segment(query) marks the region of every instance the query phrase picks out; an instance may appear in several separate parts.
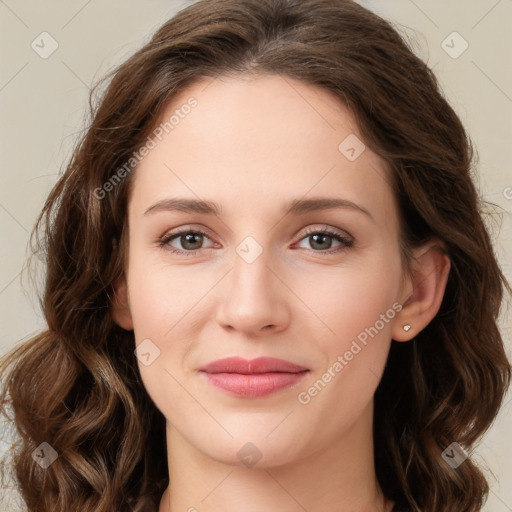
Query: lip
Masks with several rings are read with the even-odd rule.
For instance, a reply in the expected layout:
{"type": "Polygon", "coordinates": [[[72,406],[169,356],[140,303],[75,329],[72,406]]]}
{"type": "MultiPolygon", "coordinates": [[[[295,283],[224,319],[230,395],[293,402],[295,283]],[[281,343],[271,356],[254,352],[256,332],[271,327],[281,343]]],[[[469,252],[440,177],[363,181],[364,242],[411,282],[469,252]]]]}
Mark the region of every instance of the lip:
{"type": "Polygon", "coordinates": [[[263,357],[251,360],[235,357],[230,357],[214,361],[200,368],[199,372],[203,374],[211,385],[224,391],[233,396],[252,398],[267,396],[282,389],[296,385],[309,371],[309,369],[285,360],[275,358],[263,357]]]}
{"type": "Polygon", "coordinates": [[[238,357],[228,357],[211,362],[198,370],[208,373],[224,373],[253,374],[259,374],[273,372],[278,372],[297,373],[309,369],[282,359],[268,357],[264,357],[248,360],[238,357]]]}

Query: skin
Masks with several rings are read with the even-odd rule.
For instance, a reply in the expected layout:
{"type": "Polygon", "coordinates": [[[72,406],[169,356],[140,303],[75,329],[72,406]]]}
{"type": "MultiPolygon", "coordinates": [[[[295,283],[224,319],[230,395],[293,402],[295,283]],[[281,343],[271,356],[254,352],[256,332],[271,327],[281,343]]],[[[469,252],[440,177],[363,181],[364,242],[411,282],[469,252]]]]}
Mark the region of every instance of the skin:
{"type": "Polygon", "coordinates": [[[192,511],[255,512],[263,510],[361,512],[389,511],[394,504],[384,498],[375,475],[372,434],[373,397],[383,371],[392,339],[407,342],[429,323],[440,307],[450,264],[434,242],[417,250],[412,276],[403,271],[399,250],[398,213],[384,162],[368,147],[352,162],[337,147],[351,133],[363,140],[352,115],[331,92],[287,77],[244,75],[203,79],[180,92],[162,114],[161,122],[193,96],[199,104],[143,158],[135,172],[128,206],[129,246],[125,277],[117,282],[114,318],[123,329],[134,330],[136,345],[149,338],[161,353],[149,366],[138,363],[146,390],[167,421],[167,444],[170,485],[162,497],[159,512],[192,511]],[[298,385],[262,398],[238,398],[212,387],[197,370],[207,363],[230,355],[250,359],[262,356],[278,357],[306,367],[311,371],[298,385]],[[402,308],[323,389],[306,404],[299,403],[298,394],[308,390],[348,350],[356,336],[377,321],[396,302],[402,308]],[[367,210],[370,216],[350,207],[286,215],[285,206],[293,199],[316,197],[344,198],[367,210]],[[161,209],[143,213],[154,204],[173,196],[217,202],[221,208],[220,216],[161,209]],[[202,229],[209,236],[188,240],[179,236],[162,248],[157,241],[179,228],[202,229]],[[250,235],[264,251],[250,264],[235,250],[250,235]],[[350,238],[354,244],[350,248],[330,237],[315,239],[304,230],[325,228],[350,238]],[[256,447],[262,457],[253,467],[247,467],[237,453],[248,441],[256,447]],[[193,256],[171,254],[169,249],[197,250],[193,256]]]}

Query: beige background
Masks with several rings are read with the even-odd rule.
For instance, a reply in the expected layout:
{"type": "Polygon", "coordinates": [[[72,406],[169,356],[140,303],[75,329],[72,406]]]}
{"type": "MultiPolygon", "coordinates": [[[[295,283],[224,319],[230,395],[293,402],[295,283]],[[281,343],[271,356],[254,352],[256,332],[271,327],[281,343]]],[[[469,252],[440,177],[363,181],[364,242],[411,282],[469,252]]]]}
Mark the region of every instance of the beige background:
{"type": "MultiPolygon", "coordinates": [[[[0,0],[0,222],[0,320],[0,354],[44,327],[35,293],[28,280],[20,281],[29,232],[45,198],[65,163],[83,123],[90,84],[146,42],[155,29],[187,2],[156,0],[147,1],[95,0],[70,1],[0,0]],[[31,48],[31,43],[45,30],[59,43],[56,51],[45,60],[31,48]]],[[[380,1],[361,0],[362,4],[394,22],[401,32],[413,37],[416,50],[434,69],[449,100],[469,130],[480,157],[480,189],[485,198],[501,208],[501,231],[495,230],[496,250],[508,278],[512,280],[512,58],[512,0],[396,0],[380,1]],[[465,40],[469,48],[455,59],[441,47],[445,39],[444,47],[453,54],[461,50],[465,40]]],[[[477,462],[486,461],[496,478],[489,474],[492,491],[485,512],[512,512],[512,440],[512,398],[510,394],[495,424],[474,452],[477,462]]],[[[501,319],[509,356],[512,360],[510,313],[501,319]]]]}

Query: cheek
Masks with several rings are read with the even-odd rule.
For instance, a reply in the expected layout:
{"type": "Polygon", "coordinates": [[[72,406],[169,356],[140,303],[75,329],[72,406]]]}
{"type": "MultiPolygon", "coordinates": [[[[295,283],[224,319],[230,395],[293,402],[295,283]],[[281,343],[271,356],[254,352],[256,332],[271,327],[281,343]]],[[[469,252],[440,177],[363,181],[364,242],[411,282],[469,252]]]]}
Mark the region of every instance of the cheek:
{"type": "Polygon", "coordinates": [[[187,355],[192,348],[188,340],[198,339],[193,333],[194,329],[191,319],[198,306],[197,302],[205,292],[205,284],[201,284],[197,277],[189,278],[195,274],[182,268],[162,265],[161,261],[155,262],[149,257],[144,258],[135,252],[131,256],[129,270],[127,278],[130,297],[130,310],[132,316],[139,368],[144,386],[147,392],[160,410],[170,419],[170,411],[184,408],[187,398],[179,384],[182,380],[183,371],[186,371],[187,355]]]}
{"type": "MultiPolygon", "coordinates": [[[[356,264],[348,268],[339,269],[328,279],[318,279],[316,288],[310,288],[307,303],[318,315],[328,330],[322,330],[326,334],[316,338],[317,350],[323,353],[323,364],[301,390],[305,393],[302,404],[314,399],[315,403],[314,407],[327,407],[334,402],[341,404],[337,408],[341,420],[350,417],[371,399],[384,369],[390,347],[392,327],[401,305],[397,301],[401,279],[401,269],[398,255],[386,257],[383,251],[376,251],[372,257],[366,258],[364,263],[356,264]],[[313,398],[322,395],[322,399],[313,398]]],[[[306,294],[305,288],[301,293],[306,294]]]]}
{"type": "Polygon", "coordinates": [[[352,261],[350,265],[322,269],[313,278],[296,281],[302,285],[294,290],[316,314],[326,328],[325,344],[324,349],[331,355],[350,346],[350,342],[361,333],[375,325],[384,338],[390,334],[397,307],[393,308],[399,294],[401,278],[401,268],[398,254],[386,254],[381,248],[367,254],[359,261],[352,261]]]}
{"type": "Polygon", "coordinates": [[[130,264],[128,279],[128,286],[130,294],[130,308],[134,324],[134,330],[137,340],[148,337],[153,337],[163,342],[172,339],[176,332],[186,332],[191,324],[190,320],[194,315],[197,309],[201,307],[200,300],[214,284],[216,275],[210,275],[214,272],[204,272],[191,266],[184,266],[177,264],[165,264],[165,257],[156,258],[151,254],[147,257],[135,255],[130,264]]]}
{"type": "Polygon", "coordinates": [[[327,439],[335,440],[341,432],[348,428],[356,421],[371,402],[385,367],[391,342],[391,330],[399,305],[391,292],[394,284],[384,279],[376,283],[365,275],[360,278],[354,273],[351,278],[344,281],[345,288],[338,287],[339,295],[338,300],[324,301],[322,318],[334,333],[317,339],[317,350],[324,354],[324,362],[297,391],[296,398],[301,411],[307,415],[303,422],[312,430],[322,429],[327,439]]]}

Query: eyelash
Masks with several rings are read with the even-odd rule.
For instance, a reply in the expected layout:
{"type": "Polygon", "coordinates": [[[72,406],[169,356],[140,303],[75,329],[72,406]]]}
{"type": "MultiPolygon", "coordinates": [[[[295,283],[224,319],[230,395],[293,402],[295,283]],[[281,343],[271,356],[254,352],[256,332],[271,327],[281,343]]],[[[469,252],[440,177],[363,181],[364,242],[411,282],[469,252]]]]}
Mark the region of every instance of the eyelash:
{"type": "MultiPolygon", "coordinates": [[[[339,252],[354,245],[353,240],[343,236],[338,233],[325,228],[323,229],[316,229],[310,228],[305,232],[303,237],[299,241],[299,242],[314,234],[326,235],[343,244],[339,247],[322,251],[310,249],[310,251],[314,253],[328,255],[339,252]]],[[[185,251],[180,249],[170,248],[168,247],[170,242],[179,237],[186,234],[200,234],[208,238],[210,238],[205,232],[199,229],[186,229],[165,236],[158,241],[159,246],[175,254],[179,255],[192,256],[202,249],[185,251]]]]}

